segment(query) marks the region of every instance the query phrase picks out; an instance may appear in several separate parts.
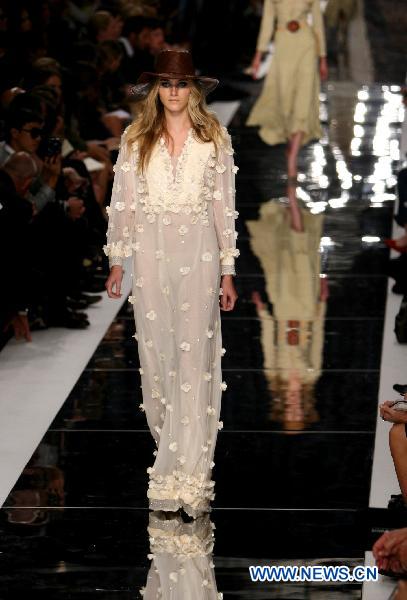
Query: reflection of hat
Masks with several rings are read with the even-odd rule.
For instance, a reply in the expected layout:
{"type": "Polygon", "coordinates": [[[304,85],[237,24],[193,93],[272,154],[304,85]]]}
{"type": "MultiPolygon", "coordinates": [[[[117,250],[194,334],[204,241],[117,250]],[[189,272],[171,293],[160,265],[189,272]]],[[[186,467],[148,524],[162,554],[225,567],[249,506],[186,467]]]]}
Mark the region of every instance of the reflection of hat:
{"type": "Polygon", "coordinates": [[[157,77],[190,79],[197,80],[203,87],[206,94],[207,94],[216,88],[219,82],[217,79],[198,75],[196,75],[191,55],[188,51],[182,50],[163,50],[157,57],[155,65],[155,72],[143,72],[139,77],[136,85],[131,88],[132,95],[145,96],[149,92],[151,82],[157,77]]]}

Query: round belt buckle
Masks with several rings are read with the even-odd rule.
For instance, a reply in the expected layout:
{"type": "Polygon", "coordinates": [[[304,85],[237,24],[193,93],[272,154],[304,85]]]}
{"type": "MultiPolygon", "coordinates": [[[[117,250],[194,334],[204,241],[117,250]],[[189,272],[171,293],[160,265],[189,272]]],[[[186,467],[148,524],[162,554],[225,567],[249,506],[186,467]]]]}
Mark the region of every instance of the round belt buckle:
{"type": "Polygon", "coordinates": [[[298,21],[296,20],[292,20],[287,23],[287,29],[291,32],[297,32],[300,27],[300,25],[298,21]]]}

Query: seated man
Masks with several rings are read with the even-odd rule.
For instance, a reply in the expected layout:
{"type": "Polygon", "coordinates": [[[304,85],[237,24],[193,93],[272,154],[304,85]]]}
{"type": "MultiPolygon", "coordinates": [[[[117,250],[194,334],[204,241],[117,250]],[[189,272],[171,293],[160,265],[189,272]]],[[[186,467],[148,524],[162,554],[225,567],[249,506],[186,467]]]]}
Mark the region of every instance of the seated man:
{"type": "Polygon", "coordinates": [[[41,211],[48,203],[55,201],[55,190],[61,169],[61,155],[47,158],[46,157],[42,163],[36,154],[41,139],[43,123],[42,118],[39,114],[27,108],[19,107],[13,108],[13,103],[7,115],[6,124],[6,136],[5,141],[0,142],[0,167],[15,152],[21,151],[29,153],[41,167],[41,178],[39,183],[37,180],[36,191],[30,196],[32,200],[37,212],[41,211]]]}

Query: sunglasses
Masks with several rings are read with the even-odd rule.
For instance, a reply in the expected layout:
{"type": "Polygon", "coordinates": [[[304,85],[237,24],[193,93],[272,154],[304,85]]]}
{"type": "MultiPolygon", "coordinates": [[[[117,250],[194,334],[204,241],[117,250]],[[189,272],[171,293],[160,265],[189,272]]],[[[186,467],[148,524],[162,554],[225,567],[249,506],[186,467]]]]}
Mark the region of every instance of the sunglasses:
{"type": "Polygon", "coordinates": [[[37,139],[38,137],[42,136],[44,130],[42,128],[34,127],[30,129],[22,128],[19,130],[22,131],[29,133],[33,139],[37,139]]]}

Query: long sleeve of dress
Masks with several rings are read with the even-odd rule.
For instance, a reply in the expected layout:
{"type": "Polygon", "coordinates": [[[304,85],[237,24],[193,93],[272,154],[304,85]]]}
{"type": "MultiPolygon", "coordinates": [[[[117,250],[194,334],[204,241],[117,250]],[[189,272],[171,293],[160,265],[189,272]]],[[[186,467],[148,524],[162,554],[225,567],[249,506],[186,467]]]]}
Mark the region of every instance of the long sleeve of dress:
{"type": "Polygon", "coordinates": [[[261,22],[260,29],[257,41],[257,50],[263,52],[267,51],[270,41],[274,32],[275,13],[273,0],[264,0],[263,7],[263,13],[261,22]]]}
{"type": "Polygon", "coordinates": [[[326,57],[326,45],[324,25],[323,19],[320,6],[320,0],[313,0],[312,10],[312,14],[313,28],[315,32],[317,38],[318,44],[318,53],[319,57],[326,57]]]}
{"type": "Polygon", "coordinates": [[[126,130],[122,136],[118,157],[113,169],[115,174],[113,184],[110,204],[106,209],[109,216],[107,235],[107,242],[103,249],[109,260],[109,266],[117,265],[121,266],[125,257],[131,256],[137,245],[134,236],[134,224],[137,199],[137,187],[141,185],[136,174],[136,152],[131,152],[126,141],[126,130]]]}
{"type": "Polygon", "coordinates": [[[226,144],[221,148],[218,160],[215,166],[215,183],[213,197],[214,221],[220,253],[221,275],[228,274],[236,275],[235,268],[235,257],[239,256],[240,252],[236,247],[236,243],[237,233],[235,229],[235,220],[239,214],[235,209],[235,175],[238,169],[235,165],[233,157],[234,151],[232,147],[229,134],[227,134],[226,144]]]}

